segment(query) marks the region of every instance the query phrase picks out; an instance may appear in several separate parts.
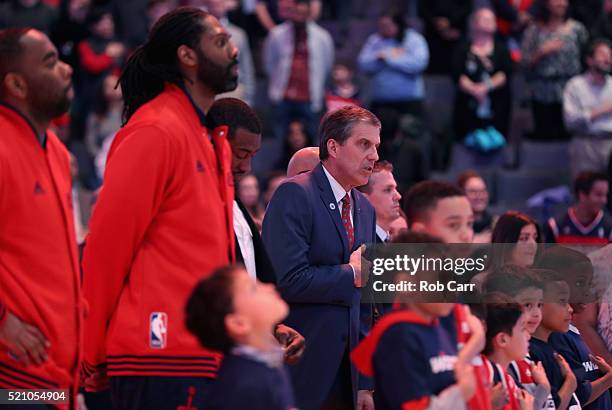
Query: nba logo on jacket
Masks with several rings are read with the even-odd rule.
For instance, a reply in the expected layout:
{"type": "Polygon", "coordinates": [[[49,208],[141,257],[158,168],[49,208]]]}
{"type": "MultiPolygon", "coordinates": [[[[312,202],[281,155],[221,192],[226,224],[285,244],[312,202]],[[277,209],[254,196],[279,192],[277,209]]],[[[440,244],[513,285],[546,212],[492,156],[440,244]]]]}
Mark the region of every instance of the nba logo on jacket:
{"type": "Polygon", "coordinates": [[[168,323],[167,314],[163,312],[153,312],[150,316],[150,328],[149,332],[150,336],[150,348],[162,349],[166,347],[167,343],[167,329],[168,323]]]}

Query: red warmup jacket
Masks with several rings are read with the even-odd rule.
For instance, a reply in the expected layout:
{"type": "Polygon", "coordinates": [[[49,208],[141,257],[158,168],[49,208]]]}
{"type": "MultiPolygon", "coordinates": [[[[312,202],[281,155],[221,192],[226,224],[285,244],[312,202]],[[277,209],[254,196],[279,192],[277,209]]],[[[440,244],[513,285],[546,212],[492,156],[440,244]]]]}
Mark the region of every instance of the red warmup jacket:
{"type": "Polygon", "coordinates": [[[26,367],[9,356],[5,347],[0,346],[0,388],[70,389],[77,386],[80,355],[83,304],[81,298],[78,259],[71,196],[71,176],[68,152],[55,135],[48,131],[44,149],[29,122],[15,110],[0,104],[0,327],[9,312],[40,330],[50,343],[47,361],[40,366],[26,367]]]}
{"type": "Polygon", "coordinates": [[[227,127],[222,127],[209,134],[201,124],[193,104],[181,88],[168,84],[162,93],[138,109],[126,126],[119,131],[109,152],[103,186],[91,220],[90,233],[86,241],[83,264],[84,293],[89,305],[89,314],[85,322],[84,383],[89,390],[97,390],[95,374],[107,364],[108,376],[176,376],[215,377],[220,356],[201,347],[185,326],[184,310],[187,299],[199,279],[216,268],[229,263],[234,253],[232,214],[234,192],[231,171],[231,149],[226,139],[227,127]]]}

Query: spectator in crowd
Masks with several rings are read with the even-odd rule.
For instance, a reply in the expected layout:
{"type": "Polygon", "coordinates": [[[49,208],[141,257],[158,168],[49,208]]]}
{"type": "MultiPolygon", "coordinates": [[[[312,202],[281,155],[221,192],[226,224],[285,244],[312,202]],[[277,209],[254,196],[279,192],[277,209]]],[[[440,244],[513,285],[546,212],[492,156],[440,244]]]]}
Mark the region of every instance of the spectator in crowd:
{"type": "Polygon", "coordinates": [[[269,204],[277,188],[284,182],[286,178],[285,174],[280,170],[272,171],[267,178],[265,190],[263,196],[264,203],[265,207],[269,204]]]}
{"type": "Polygon", "coordinates": [[[371,324],[360,322],[361,318],[372,318],[370,304],[360,304],[361,295],[360,288],[366,284],[361,271],[361,244],[373,242],[375,237],[375,211],[367,200],[355,187],[366,184],[378,157],[376,150],[380,142],[380,122],[372,113],[360,107],[348,106],[326,115],[322,121],[320,129],[320,151],[321,163],[312,171],[290,179],[278,188],[268,207],[264,221],[263,237],[274,267],[280,292],[292,309],[286,323],[303,334],[309,344],[301,361],[290,369],[298,407],[305,410],[324,409],[374,409],[370,381],[359,377],[349,361],[349,353],[356,345],[361,334],[368,331],[371,324]]]}
{"type": "Polygon", "coordinates": [[[574,177],[578,175],[581,171],[592,170],[599,172],[606,172],[612,148],[612,79],[610,72],[612,65],[612,51],[610,41],[602,39],[592,41],[588,50],[586,60],[588,68],[586,72],[571,79],[566,86],[564,93],[563,106],[565,123],[568,130],[573,136],[570,148],[570,168],[574,177]]]}
{"type": "Polygon", "coordinates": [[[189,402],[195,407],[203,408],[207,390],[217,371],[219,355],[200,346],[185,326],[184,303],[202,275],[233,261],[235,248],[232,218],[234,191],[231,169],[231,151],[224,126],[210,132],[205,125],[205,114],[213,104],[215,95],[234,89],[237,84],[237,50],[222,25],[208,13],[196,8],[178,8],[162,17],[153,28],[147,41],[131,55],[121,76],[126,123],[116,136],[109,154],[104,183],[93,214],[83,260],[84,292],[90,308],[85,327],[88,340],[84,354],[83,379],[87,390],[102,390],[112,383],[112,398],[126,409],[175,409],[189,402]],[[126,361],[135,365],[126,370],[126,361]],[[165,363],[161,369],[158,364],[161,359],[165,363]]]}
{"type": "Polygon", "coordinates": [[[53,25],[58,16],[57,10],[44,2],[40,0],[9,0],[0,5],[0,29],[11,27],[31,27],[40,31],[46,34],[50,34],[53,25]]]}
{"type": "Polygon", "coordinates": [[[116,133],[121,127],[122,122],[123,104],[121,89],[117,86],[119,78],[116,74],[108,74],[104,79],[98,92],[93,111],[88,118],[86,127],[85,140],[89,153],[94,156],[97,176],[101,179],[103,178],[106,161],[109,149],[116,133]]]}
{"type": "Polygon", "coordinates": [[[327,31],[313,21],[310,16],[310,0],[296,0],[291,7],[290,19],[271,30],[265,42],[263,52],[263,66],[269,80],[268,89],[268,96],[273,105],[272,114],[274,119],[273,130],[274,137],[280,141],[285,134],[291,120],[300,120],[305,124],[308,135],[316,135],[319,114],[323,108],[325,93],[325,84],[330,74],[334,60],[334,46],[331,37],[327,31]]]}
{"type": "Polygon", "coordinates": [[[566,210],[560,215],[549,219],[544,230],[546,242],[567,243],[577,243],[608,244],[612,239],[612,219],[604,210],[607,203],[609,187],[609,180],[605,174],[587,171],[579,173],[574,182],[574,192],[577,203],[566,210]]]}
{"type": "Polygon", "coordinates": [[[489,194],[486,183],[480,174],[473,170],[467,170],[458,177],[457,184],[464,192],[470,203],[474,216],[474,222],[473,226],[474,232],[474,237],[473,242],[478,243],[487,243],[491,242],[491,235],[498,216],[491,215],[487,209],[489,204],[489,194]]]}
{"type": "Polygon", "coordinates": [[[473,224],[474,216],[469,202],[463,191],[454,185],[442,181],[428,180],[416,184],[407,191],[403,198],[402,209],[406,215],[409,229],[419,232],[424,232],[437,237],[446,243],[471,243],[473,239],[473,224]]]}
{"type": "Polygon", "coordinates": [[[126,53],[126,49],[122,43],[116,41],[113,18],[109,10],[104,8],[93,8],[86,19],[91,36],[78,44],[78,59],[80,75],[76,90],[76,94],[79,110],[74,112],[72,121],[81,123],[73,124],[71,137],[82,141],[85,131],[85,122],[94,104],[96,94],[103,83],[105,77],[114,70],[118,70],[126,53]]]}
{"type": "Polygon", "coordinates": [[[532,22],[533,16],[533,7],[536,0],[521,0],[517,1],[511,0],[492,0],[491,2],[495,16],[496,14],[497,20],[498,32],[503,36],[507,38],[512,35],[522,32],[528,24],[532,22]]]}
{"type": "MultiPolygon", "coordinates": [[[[84,305],[82,300],[80,274],[72,204],[70,159],[66,148],[48,128],[52,120],[68,111],[73,94],[71,80],[72,68],[58,59],[58,52],[46,35],[37,30],[26,28],[0,29],[0,164],[2,164],[0,206],[0,256],[2,263],[0,270],[0,389],[67,389],[71,398],[76,397],[79,381],[78,375],[82,350],[84,305]]],[[[33,404],[30,408],[44,410],[49,406],[33,404]]]]}
{"type": "Polygon", "coordinates": [[[581,53],[588,40],[588,33],[583,25],[569,17],[568,0],[538,0],[540,5],[540,12],[533,24],[528,27],[524,34],[522,50],[524,67],[529,90],[531,94],[532,110],[535,127],[533,138],[540,140],[554,140],[567,139],[568,135],[564,126],[562,105],[563,91],[567,82],[574,76],[581,72],[581,53]]]}
{"type": "Polygon", "coordinates": [[[282,410],[294,408],[295,402],[291,385],[283,364],[283,350],[270,335],[271,329],[288,315],[288,307],[275,290],[273,285],[263,283],[251,277],[245,269],[239,266],[226,266],[218,269],[197,284],[187,302],[186,311],[186,325],[189,330],[205,348],[225,353],[216,381],[205,401],[206,410],[241,410],[245,409],[282,410]]]}
{"type": "MultiPolygon", "coordinates": [[[[251,170],[251,162],[253,157],[258,151],[261,145],[261,134],[262,126],[254,110],[241,100],[233,98],[224,98],[216,101],[211,108],[207,116],[208,124],[212,129],[225,126],[229,127],[227,137],[232,149],[232,174],[235,183],[248,174],[251,170]]],[[[238,197],[233,202],[233,222],[234,228],[236,261],[243,264],[252,278],[264,283],[274,283],[276,279],[272,265],[260,235],[259,229],[238,197]]],[[[285,350],[285,360],[290,363],[295,363],[303,353],[304,345],[304,338],[293,329],[281,324],[275,323],[274,335],[285,350]]]]}
{"type": "Polygon", "coordinates": [[[383,147],[382,157],[387,157],[386,153],[389,149],[394,137],[391,131],[397,127],[387,125],[387,121],[397,123],[401,115],[410,114],[419,118],[422,116],[425,89],[422,74],[426,69],[429,59],[429,52],[427,44],[423,36],[413,29],[407,29],[404,18],[399,14],[387,14],[380,18],[378,24],[378,32],[370,35],[359,53],[358,62],[360,70],[371,77],[370,81],[371,91],[371,111],[382,120],[383,126],[381,135],[383,147]]]}
{"type": "Polygon", "coordinates": [[[421,0],[419,4],[419,10],[425,24],[425,34],[431,55],[428,71],[433,74],[450,74],[452,53],[448,50],[454,50],[458,42],[465,33],[469,16],[472,11],[473,5],[473,0],[455,0],[451,1],[443,0],[421,0]]]}
{"type": "Polygon", "coordinates": [[[310,142],[310,136],[306,134],[305,126],[301,121],[295,120],[289,123],[286,137],[283,146],[283,151],[280,158],[275,166],[275,170],[285,170],[287,167],[292,156],[298,151],[308,146],[310,142]]]}
{"type": "Polygon", "coordinates": [[[247,33],[241,28],[229,22],[227,18],[228,4],[227,0],[190,0],[191,5],[196,7],[202,6],[221,22],[232,37],[232,41],[238,49],[240,58],[238,82],[238,87],[234,91],[219,96],[218,98],[229,97],[239,98],[248,104],[253,105],[255,101],[255,71],[248,38],[247,33]]]}
{"type": "Polygon", "coordinates": [[[521,267],[531,267],[534,263],[538,254],[539,249],[538,245],[541,241],[541,237],[539,227],[536,221],[526,214],[516,211],[508,211],[497,219],[491,238],[491,242],[495,245],[492,250],[486,270],[474,276],[470,282],[477,284],[478,289],[482,291],[484,283],[491,272],[498,270],[509,264],[521,267]]]}
{"type": "Polygon", "coordinates": [[[306,147],[296,152],[291,158],[287,167],[287,178],[290,178],[299,174],[310,171],[320,162],[319,155],[319,147],[306,147]]]}
{"type": "Polygon", "coordinates": [[[473,13],[470,19],[469,40],[459,44],[455,50],[452,67],[453,76],[458,89],[454,106],[454,129],[456,138],[461,141],[468,135],[479,130],[486,132],[497,132],[506,137],[508,136],[510,117],[512,109],[510,86],[512,67],[512,62],[510,54],[504,42],[495,39],[496,27],[495,16],[491,10],[486,8],[481,8],[473,13]]]}
{"type": "Polygon", "coordinates": [[[533,361],[542,363],[551,386],[551,393],[555,404],[555,408],[572,410],[581,408],[578,399],[574,393],[577,386],[576,378],[566,360],[555,351],[550,339],[551,335],[555,332],[564,333],[568,331],[573,310],[569,303],[570,293],[566,278],[554,271],[542,269],[538,271],[541,281],[544,285],[544,302],[542,308],[542,321],[530,339],[529,354],[533,361]]]}
{"type": "Polygon", "coordinates": [[[258,179],[254,174],[246,174],[240,178],[236,185],[236,196],[244,206],[245,208],[260,230],[264,215],[265,209],[261,201],[261,198],[258,179]]]}
{"type": "Polygon", "coordinates": [[[612,0],[605,0],[603,13],[601,13],[599,17],[595,23],[591,31],[591,36],[595,39],[599,38],[612,39],[612,0]]]}
{"type": "Polygon", "coordinates": [[[91,4],[91,0],[61,0],[58,10],[58,17],[52,27],[50,36],[57,48],[63,60],[73,67],[78,67],[77,45],[84,40],[90,35],[86,22],[89,12],[91,4]]]}
{"type": "Polygon", "coordinates": [[[393,175],[393,166],[387,161],[381,160],[375,164],[367,184],[358,188],[366,197],[375,209],[376,217],[376,243],[390,242],[391,238],[389,232],[391,223],[400,217],[400,204],[401,196],[397,189],[398,188],[393,175]]]}
{"type": "Polygon", "coordinates": [[[354,81],[352,69],[347,64],[338,62],[334,66],[332,72],[332,83],[327,92],[326,97],[326,107],[327,111],[332,111],[347,105],[361,105],[361,91],[357,84],[354,81]]]}
{"type": "MultiPolygon", "coordinates": [[[[276,26],[282,24],[285,20],[290,20],[293,12],[292,10],[295,0],[257,0],[255,8],[255,13],[260,24],[268,32],[272,31],[276,26]]],[[[309,13],[309,18],[315,21],[319,18],[321,11],[321,0],[311,0],[311,7],[309,13]]]]}

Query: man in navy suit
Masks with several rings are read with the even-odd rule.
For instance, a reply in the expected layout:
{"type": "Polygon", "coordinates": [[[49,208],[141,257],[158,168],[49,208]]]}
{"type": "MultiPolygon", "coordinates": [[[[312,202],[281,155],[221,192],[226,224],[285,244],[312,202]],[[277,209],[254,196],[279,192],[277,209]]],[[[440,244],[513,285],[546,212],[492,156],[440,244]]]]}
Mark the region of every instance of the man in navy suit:
{"type": "MultiPolygon", "coordinates": [[[[305,410],[334,409],[373,409],[370,379],[360,379],[348,359],[348,354],[357,344],[361,333],[368,328],[360,323],[360,309],[371,309],[369,304],[360,305],[360,289],[367,280],[361,276],[361,245],[375,242],[375,211],[367,200],[355,187],[366,184],[378,159],[377,150],[380,143],[380,122],[371,112],[355,106],[342,108],[323,117],[319,131],[321,163],[311,171],[289,179],[278,188],[268,207],[263,225],[263,238],[277,277],[277,286],[282,296],[290,305],[291,311],[286,323],[304,335],[308,343],[301,361],[290,369],[298,408],[305,410]]],[[[362,317],[372,318],[369,312],[362,317]]]]}

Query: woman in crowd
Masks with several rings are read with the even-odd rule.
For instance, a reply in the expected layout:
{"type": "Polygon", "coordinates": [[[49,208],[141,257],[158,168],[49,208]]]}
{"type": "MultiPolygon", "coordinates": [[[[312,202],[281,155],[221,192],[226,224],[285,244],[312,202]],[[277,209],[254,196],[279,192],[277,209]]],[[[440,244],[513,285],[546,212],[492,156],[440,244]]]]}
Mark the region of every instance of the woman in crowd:
{"type": "Polygon", "coordinates": [[[569,0],[540,0],[539,15],[534,23],[525,31],[523,39],[523,62],[525,67],[526,77],[531,94],[533,116],[535,124],[535,133],[533,137],[540,140],[554,140],[565,139],[569,137],[563,123],[562,104],[563,90],[568,80],[581,72],[581,53],[588,40],[588,32],[581,23],[568,17],[569,0]]]}
{"type": "Polygon", "coordinates": [[[507,137],[511,110],[510,78],[512,70],[512,62],[510,54],[504,42],[495,39],[495,34],[497,30],[495,16],[491,10],[486,8],[482,8],[474,12],[470,20],[470,35],[468,40],[460,44],[455,51],[452,68],[454,77],[458,90],[454,108],[454,129],[456,137],[462,140],[469,134],[478,130],[500,134],[507,137]]]}

